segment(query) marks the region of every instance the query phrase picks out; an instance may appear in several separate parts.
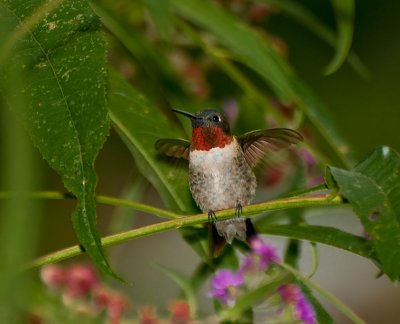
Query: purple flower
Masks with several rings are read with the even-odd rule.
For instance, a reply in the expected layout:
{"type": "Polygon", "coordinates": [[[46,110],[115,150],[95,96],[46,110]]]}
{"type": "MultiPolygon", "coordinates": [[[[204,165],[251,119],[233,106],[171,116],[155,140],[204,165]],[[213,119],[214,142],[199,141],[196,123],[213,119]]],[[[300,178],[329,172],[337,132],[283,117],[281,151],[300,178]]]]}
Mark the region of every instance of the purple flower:
{"type": "Polygon", "coordinates": [[[306,324],[312,324],[316,323],[316,316],[314,310],[312,306],[306,298],[298,286],[294,284],[286,284],[277,289],[282,298],[285,303],[294,305],[295,311],[295,315],[294,313],[295,318],[301,321],[306,324]]]}
{"type": "Polygon", "coordinates": [[[275,247],[264,242],[260,237],[257,236],[250,241],[251,250],[252,250],[250,255],[246,256],[243,262],[241,269],[242,272],[247,272],[255,270],[258,271],[265,271],[271,262],[280,262],[277,252],[275,247]]]}
{"type": "Polygon", "coordinates": [[[300,156],[303,160],[305,163],[307,167],[307,171],[311,171],[315,167],[316,163],[316,161],[314,157],[310,151],[306,149],[303,148],[298,151],[300,156]]]}
{"type": "Polygon", "coordinates": [[[312,324],[316,323],[316,316],[314,310],[312,306],[302,293],[300,298],[299,298],[295,306],[296,311],[295,312],[295,317],[303,322],[303,323],[308,324],[312,324]]]}
{"type": "Polygon", "coordinates": [[[232,272],[234,271],[223,269],[225,270],[218,271],[212,279],[211,282],[211,288],[210,295],[214,298],[218,299],[220,302],[229,306],[233,306],[239,291],[239,287],[243,284],[244,280],[243,276],[240,272],[238,273],[232,272]]]}

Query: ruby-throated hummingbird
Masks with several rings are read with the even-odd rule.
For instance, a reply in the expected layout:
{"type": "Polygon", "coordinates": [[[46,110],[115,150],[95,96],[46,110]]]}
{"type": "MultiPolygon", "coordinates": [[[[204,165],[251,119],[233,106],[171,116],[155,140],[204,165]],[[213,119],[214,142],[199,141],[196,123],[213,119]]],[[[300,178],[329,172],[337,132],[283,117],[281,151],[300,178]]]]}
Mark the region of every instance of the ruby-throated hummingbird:
{"type": "Polygon", "coordinates": [[[175,109],[171,110],[190,118],[192,126],[192,137],[191,141],[180,139],[161,139],[156,142],[156,148],[159,152],[175,158],[184,158],[189,160],[189,186],[193,197],[197,204],[204,213],[208,213],[219,236],[224,238],[229,244],[236,238],[244,241],[255,233],[250,221],[243,217],[236,217],[226,220],[218,221],[215,216],[215,212],[223,209],[236,208],[236,216],[240,215],[243,206],[248,205],[255,194],[256,186],[256,177],[251,169],[269,153],[302,141],[302,136],[294,130],[283,128],[256,130],[237,137],[232,135],[228,121],[223,114],[213,109],[206,109],[194,114],[175,109]]]}

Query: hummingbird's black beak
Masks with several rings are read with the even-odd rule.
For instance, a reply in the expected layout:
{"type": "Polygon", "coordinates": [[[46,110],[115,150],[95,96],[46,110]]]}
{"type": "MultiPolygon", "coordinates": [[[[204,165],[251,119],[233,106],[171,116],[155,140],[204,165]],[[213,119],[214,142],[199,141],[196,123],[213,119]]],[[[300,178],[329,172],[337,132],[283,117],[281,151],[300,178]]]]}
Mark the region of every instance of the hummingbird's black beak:
{"type": "Polygon", "coordinates": [[[194,115],[188,112],[172,108],[171,110],[175,112],[183,115],[191,119],[192,120],[196,119],[198,118],[194,115]]]}

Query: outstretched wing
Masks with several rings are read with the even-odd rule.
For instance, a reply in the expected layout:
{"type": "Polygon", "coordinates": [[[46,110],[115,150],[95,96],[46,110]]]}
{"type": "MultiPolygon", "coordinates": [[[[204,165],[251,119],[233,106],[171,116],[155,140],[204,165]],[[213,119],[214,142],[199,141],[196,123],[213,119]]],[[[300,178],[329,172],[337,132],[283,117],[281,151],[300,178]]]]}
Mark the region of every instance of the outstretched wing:
{"type": "Polygon", "coordinates": [[[246,133],[243,135],[238,137],[238,140],[243,149],[245,158],[248,164],[253,168],[267,153],[276,151],[280,149],[289,147],[290,145],[300,143],[303,139],[302,135],[293,130],[285,128],[277,128],[271,129],[258,130],[246,133]]]}
{"type": "Polygon", "coordinates": [[[174,158],[183,158],[189,160],[190,143],[189,141],[181,139],[160,139],[155,142],[155,147],[158,152],[174,158]]]}

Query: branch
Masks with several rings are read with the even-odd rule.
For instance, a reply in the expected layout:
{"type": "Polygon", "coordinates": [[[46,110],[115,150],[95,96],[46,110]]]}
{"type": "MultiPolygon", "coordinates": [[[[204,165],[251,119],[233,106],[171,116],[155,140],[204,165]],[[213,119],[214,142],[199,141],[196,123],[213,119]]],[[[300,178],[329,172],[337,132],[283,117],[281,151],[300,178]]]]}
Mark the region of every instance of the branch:
{"type": "MultiPolygon", "coordinates": [[[[167,231],[184,227],[197,225],[208,222],[208,214],[200,214],[189,216],[183,216],[150,206],[134,202],[130,202],[114,198],[102,196],[98,196],[96,200],[100,203],[130,207],[134,209],[158,216],[172,218],[172,220],[166,221],[151,225],[104,237],[101,241],[104,247],[110,246],[153,234],[167,231]]],[[[242,213],[247,217],[251,218],[263,212],[284,209],[304,207],[332,206],[345,204],[340,196],[332,196],[332,194],[320,194],[311,196],[284,198],[262,203],[245,206],[242,213]]],[[[73,246],[38,258],[27,265],[28,269],[40,267],[49,264],[58,262],[78,255],[83,253],[79,246],[73,246]]],[[[229,209],[216,212],[219,221],[233,217],[235,213],[235,209],[229,209]]],[[[56,195],[53,193],[46,193],[47,198],[52,197],[52,199],[65,199],[65,196],[61,194],[56,195]]],[[[39,198],[39,193],[36,193],[36,197],[39,198]]]]}

